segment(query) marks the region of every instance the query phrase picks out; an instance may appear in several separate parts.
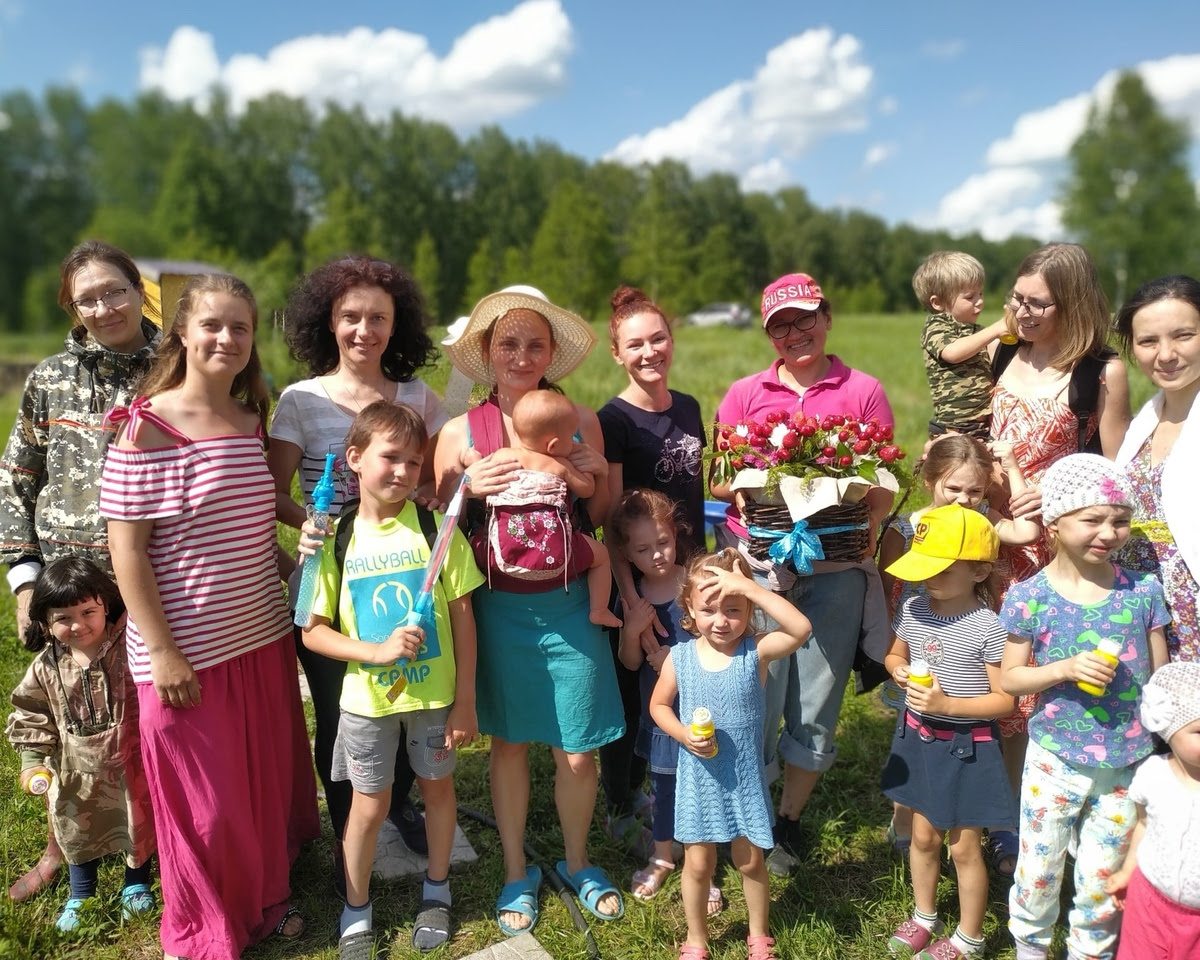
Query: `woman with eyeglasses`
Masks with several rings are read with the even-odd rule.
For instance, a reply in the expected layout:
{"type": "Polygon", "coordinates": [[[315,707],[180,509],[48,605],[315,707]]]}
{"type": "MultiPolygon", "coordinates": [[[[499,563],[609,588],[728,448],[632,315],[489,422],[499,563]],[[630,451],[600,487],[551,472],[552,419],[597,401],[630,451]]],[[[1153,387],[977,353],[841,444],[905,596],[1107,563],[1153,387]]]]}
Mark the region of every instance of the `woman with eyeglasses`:
{"type": "MultiPolygon", "coordinates": [[[[784,762],[784,784],[775,830],[775,847],[767,859],[769,872],[779,876],[794,873],[802,856],[798,819],[819,777],[835,760],[834,735],[842,700],[858,646],[870,572],[856,563],[815,561],[812,575],[798,576],[783,565],[750,561],[760,579],[785,595],[812,622],[812,639],[793,655],[771,665],[767,683],[766,753],[772,765],[777,752],[784,762]],[[775,737],[782,714],[785,731],[775,737]]],[[[732,426],[745,419],[763,423],[769,413],[802,413],[806,416],[847,415],[893,428],[895,419],[882,385],[875,378],[851,368],[824,348],[832,323],[832,308],[814,279],[803,273],[783,276],[765,289],[762,304],[763,327],[779,357],[767,369],[732,384],[716,412],[718,422],[732,426]]],[[[710,479],[710,491],[716,498],[732,502],[725,519],[730,533],[744,543],[748,535],[742,512],[743,496],[710,479]]],[[[876,532],[890,509],[894,495],[883,487],[872,487],[867,494],[871,540],[863,559],[873,557],[876,532]]]]}
{"type": "MultiPolygon", "coordinates": [[[[107,448],[115,433],[102,425],[107,412],[132,401],[134,385],[149,370],[162,332],[143,315],[145,297],[140,272],[127,253],[100,241],[87,241],[74,248],[63,261],[58,302],[74,322],[63,351],[42,362],[30,373],[0,468],[0,563],[8,564],[7,580],[16,597],[18,636],[25,632],[33,583],[44,564],[61,556],[87,557],[111,575],[106,521],[99,514],[98,489],[107,448]]],[[[45,852],[37,865],[13,884],[8,896],[19,901],[33,895],[52,879],[62,860],[51,830],[45,852]]]]}
{"type": "MultiPolygon", "coordinates": [[[[435,393],[414,374],[437,356],[432,339],[426,334],[422,297],[414,280],[392,264],[360,255],[333,261],[312,271],[295,289],[287,309],[286,336],[293,358],[307,367],[311,377],[285,388],[273,414],[267,457],[277,488],[277,520],[298,530],[306,521],[306,510],[329,453],[335,454],[335,496],[330,513],[335,518],[345,501],[358,498],[357,480],[345,461],[345,437],[356,414],[378,399],[407,404],[422,417],[431,440],[448,419],[435,393]],[[299,471],[303,504],[292,500],[292,480],[299,471]]],[[[351,783],[331,779],[331,763],[339,720],[339,703],[346,664],[310,651],[301,641],[297,630],[296,647],[312,695],[316,727],[314,751],[317,770],[324,787],[334,835],[334,883],[344,891],[345,877],[341,854],[341,840],[351,804],[351,783]]],[[[423,819],[408,797],[415,778],[403,742],[397,752],[390,818],[409,848],[422,855],[428,852],[423,819]]],[[[432,458],[426,457],[425,478],[432,481],[432,458]]],[[[290,579],[295,597],[299,574],[290,579]]]]}
{"type": "MultiPolygon", "coordinates": [[[[1125,365],[1108,345],[1111,323],[1108,303],[1089,252],[1077,244],[1055,243],[1037,249],[1022,261],[1006,310],[1011,330],[1020,340],[1015,346],[993,345],[993,369],[997,376],[992,405],[992,439],[1010,442],[1029,488],[1008,504],[1015,517],[1034,515],[1040,510],[1041,495],[1037,485],[1048,467],[1065,455],[1088,450],[1114,458],[1131,418],[1125,365]]],[[[1027,547],[1001,547],[1000,562],[1010,583],[1026,579],[1050,562],[1049,548],[1045,537],[1027,547]]]]}
{"type": "MultiPolygon", "coordinates": [[[[993,372],[996,376],[992,405],[991,438],[1010,443],[1028,487],[1010,500],[1008,510],[1015,517],[1036,516],[1041,506],[1040,480],[1051,464],[1068,455],[1086,450],[1114,458],[1131,418],[1125,366],[1107,344],[1111,326],[1108,302],[1090,254],[1079,244],[1054,243],[1035,250],[1021,262],[1005,311],[1010,331],[1020,339],[1016,345],[993,344],[993,372]]],[[[1019,797],[1028,717],[1036,707],[1037,697],[1019,697],[1017,712],[999,720],[1005,764],[1014,793],[1019,797]]],[[[1052,559],[1046,533],[1027,546],[1001,545],[998,568],[1007,585],[1029,579],[1052,559]]],[[[1009,877],[1017,865],[1018,841],[1014,831],[989,831],[989,854],[994,870],[1009,877]]]]}

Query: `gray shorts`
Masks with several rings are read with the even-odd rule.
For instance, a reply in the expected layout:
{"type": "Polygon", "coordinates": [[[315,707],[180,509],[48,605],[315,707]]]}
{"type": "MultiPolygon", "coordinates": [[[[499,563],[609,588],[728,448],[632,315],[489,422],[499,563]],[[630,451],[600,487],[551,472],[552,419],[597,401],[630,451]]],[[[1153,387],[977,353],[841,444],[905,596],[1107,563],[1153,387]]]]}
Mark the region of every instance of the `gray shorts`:
{"type": "Polygon", "coordinates": [[[455,749],[445,749],[444,743],[447,719],[451,708],[447,706],[377,717],[365,717],[342,711],[332,755],[332,780],[350,781],[355,791],[364,794],[375,794],[391,786],[394,780],[395,762],[402,735],[406,737],[406,747],[411,766],[416,776],[428,780],[437,780],[453,775],[456,759],[455,749]]]}

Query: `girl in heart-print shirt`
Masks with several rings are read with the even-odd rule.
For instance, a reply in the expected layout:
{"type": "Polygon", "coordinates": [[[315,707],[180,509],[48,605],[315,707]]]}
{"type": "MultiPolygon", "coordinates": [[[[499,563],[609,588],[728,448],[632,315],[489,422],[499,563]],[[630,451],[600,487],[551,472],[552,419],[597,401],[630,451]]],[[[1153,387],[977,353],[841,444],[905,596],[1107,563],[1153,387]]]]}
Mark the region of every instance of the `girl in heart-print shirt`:
{"type": "Polygon", "coordinates": [[[1137,814],[1128,790],[1136,765],[1153,751],[1153,740],[1138,718],[1138,700],[1151,672],[1167,660],[1164,628],[1170,619],[1161,587],[1154,576],[1134,573],[1114,565],[1109,559],[1129,538],[1134,496],[1125,477],[1112,463],[1097,455],[1076,454],[1056,462],[1042,479],[1043,520],[1056,552],[1048,567],[1007,591],[999,619],[1010,635],[1001,668],[1001,683],[1009,694],[1041,693],[1040,708],[1029,720],[1030,741],[1022,779],[1020,806],[1020,850],[1010,898],[1010,925],[1018,960],[1045,958],[1052,938],[1068,844],[1077,837],[1074,906],[1069,916],[1068,950],[1071,956],[1112,957],[1122,917],[1112,896],[1105,889],[1108,878],[1122,863],[1137,814]]]}

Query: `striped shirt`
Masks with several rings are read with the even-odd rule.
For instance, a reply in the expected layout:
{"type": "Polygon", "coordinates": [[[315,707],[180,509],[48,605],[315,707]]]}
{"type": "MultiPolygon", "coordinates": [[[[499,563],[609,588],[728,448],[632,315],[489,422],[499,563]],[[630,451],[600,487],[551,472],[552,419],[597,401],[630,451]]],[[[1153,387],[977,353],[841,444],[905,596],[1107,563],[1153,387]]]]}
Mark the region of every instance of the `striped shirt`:
{"type": "MultiPolygon", "coordinates": [[[[264,458],[261,437],[236,435],[183,441],[179,446],[138,451],[110,446],[101,480],[100,511],[108,520],[155,521],[147,550],[173,640],[195,670],[216,666],[291,635],[291,626],[276,566],[275,487],[264,458]]],[[[126,633],[129,665],[136,683],[151,682],[150,659],[135,619],[131,615],[126,633]]]]}
{"type": "MultiPolygon", "coordinates": [[[[329,515],[336,517],[344,501],[359,497],[357,477],[348,469],[345,457],[345,438],[355,417],[331,400],[319,377],[289,385],[283,392],[275,408],[269,432],[272,440],[281,440],[299,447],[302,452],[299,470],[303,502],[311,502],[313,489],[323,473],[327,453],[335,454],[334,471],[335,496],[329,515]]],[[[409,405],[424,421],[429,436],[433,437],[446,422],[447,416],[436,394],[420,379],[396,383],[395,402],[409,405]]]]}
{"type": "MultiPolygon", "coordinates": [[[[990,694],[991,690],[987,674],[986,663],[999,664],[1008,637],[994,612],[984,607],[947,619],[932,612],[927,596],[919,593],[905,600],[896,617],[894,628],[896,635],[908,644],[910,662],[921,658],[928,663],[944,693],[951,697],[975,697],[990,694]]],[[[939,714],[928,714],[927,719],[961,721],[965,718],[939,714]]]]}

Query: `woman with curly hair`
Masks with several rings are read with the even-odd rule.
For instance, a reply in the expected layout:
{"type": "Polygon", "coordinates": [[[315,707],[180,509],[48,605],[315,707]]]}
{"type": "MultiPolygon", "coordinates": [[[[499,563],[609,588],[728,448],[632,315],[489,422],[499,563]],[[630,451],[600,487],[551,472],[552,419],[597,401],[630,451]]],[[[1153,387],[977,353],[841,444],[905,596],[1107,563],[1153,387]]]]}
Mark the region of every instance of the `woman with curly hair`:
{"type": "MultiPolygon", "coordinates": [[[[349,256],[318,268],[301,281],[289,302],[285,333],[294,359],[307,365],[311,377],[283,390],[271,423],[268,461],[277,486],[277,520],[298,529],[306,519],[305,507],[291,498],[292,480],[299,470],[303,502],[311,502],[313,489],[323,471],[327,453],[335,454],[335,496],[330,513],[335,517],[345,501],[358,498],[357,477],[346,467],[344,439],[356,414],[378,399],[408,404],[422,417],[432,440],[447,419],[437,395],[414,374],[437,356],[432,341],[425,331],[422,296],[414,280],[392,264],[364,256],[349,256]]],[[[317,770],[324,786],[334,834],[334,884],[344,885],[340,844],[352,797],[351,783],[334,781],[331,776],[332,753],[339,720],[339,702],[346,663],[315,654],[302,644],[297,633],[296,646],[312,695],[316,721],[315,754],[317,770]]],[[[409,847],[420,854],[427,853],[423,821],[408,798],[414,777],[403,743],[396,755],[396,777],[390,818],[409,847]]],[[[432,479],[432,456],[426,462],[425,479],[432,479]]]]}

